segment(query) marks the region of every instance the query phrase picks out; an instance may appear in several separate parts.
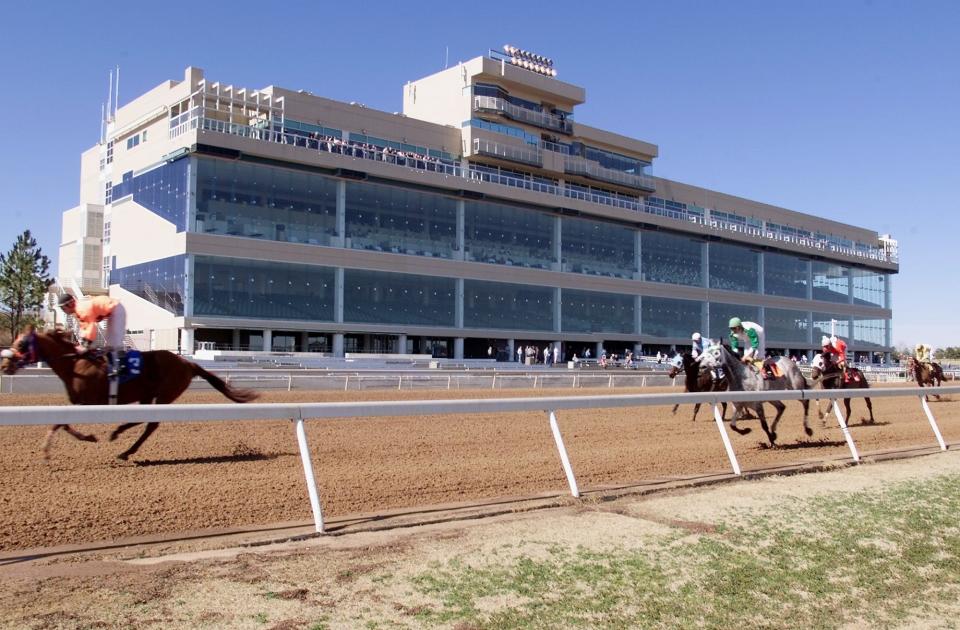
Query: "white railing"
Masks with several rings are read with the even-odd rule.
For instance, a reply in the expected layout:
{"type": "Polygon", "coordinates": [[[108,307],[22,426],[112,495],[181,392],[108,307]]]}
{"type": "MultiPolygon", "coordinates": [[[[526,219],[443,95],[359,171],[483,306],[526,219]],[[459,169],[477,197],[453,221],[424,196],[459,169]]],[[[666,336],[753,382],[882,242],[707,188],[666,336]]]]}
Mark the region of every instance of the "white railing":
{"type": "Polygon", "coordinates": [[[941,450],[948,449],[926,399],[929,394],[960,394],[960,386],[933,388],[911,388],[847,390],[797,390],[766,392],[728,392],[682,393],[606,396],[421,401],[396,401],[349,403],[303,403],[182,405],[76,406],[0,407],[0,426],[45,426],[55,422],[75,424],[112,424],[126,422],[246,421],[288,419],[294,422],[316,530],[323,533],[323,517],[304,428],[304,421],[343,418],[384,417],[427,415],[457,415],[481,413],[534,412],[546,413],[572,496],[579,497],[580,493],[556,419],[556,412],[562,410],[636,407],[702,403],[713,405],[715,421],[734,474],[741,475],[741,470],[720,412],[721,403],[829,399],[854,462],[860,462],[860,457],[838,403],[839,399],[917,396],[941,450]]]}
{"type": "Polygon", "coordinates": [[[652,178],[645,175],[627,173],[613,169],[603,167],[596,163],[582,158],[569,157],[564,159],[564,169],[566,173],[584,176],[593,179],[651,191],[656,189],[652,178]]]}
{"type": "Polygon", "coordinates": [[[528,109],[515,105],[504,99],[488,96],[474,96],[474,109],[500,112],[509,118],[536,126],[553,130],[568,134],[572,133],[573,127],[572,122],[555,115],[528,109]]]}
{"type": "Polygon", "coordinates": [[[538,166],[542,166],[543,162],[543,156],[539,149],[527,149],[499,143],[480,138],[475,138],[473,144],[473,153],[476,154],[492,156],[512,161],[538,166]]]}
{"type": "MultiPolygon", "coordinates": [[[[472,167],[422,156],[413,157],[394,151],[359,146],[339,141],[311,138],[296,134],[206,118],[192,118],[170,130],[170,137],[174,138],[189,130],[195,129],[241,136],[258,140],[298,146],[323,152],[381,161],[421,171],[434,171],[449,175],[541,192],[668,218],[687,223],[692,223],[710,229],[735,232],[753,237],[759,242],[771,240],[799,245],[806,248],[822,251],[826,250],[848,256],[881,262],[898,263],[897,250],[869,249],[847,247],[828,241],[800,237],[767,229],[761,229],[724,221],[708,222],[698,213],[669,210],[634,199],[585,192],[566,187],[547,185],[528,179],[505,175],[495,176],[472,167]]],[[[522,149],[510,147],[510,152],[497,153],[496,143],[484,140],[489,155],[522,157],[516,161],[542,166],[542,155],[537,148],[521,156],[522,149]]],[[[655,190],[653,179],[646,176],[623,174],[628,176],[650,179],[649,190],[655,190]]],[[[480,145],[475,143],[475,153],[480,145]]]]}

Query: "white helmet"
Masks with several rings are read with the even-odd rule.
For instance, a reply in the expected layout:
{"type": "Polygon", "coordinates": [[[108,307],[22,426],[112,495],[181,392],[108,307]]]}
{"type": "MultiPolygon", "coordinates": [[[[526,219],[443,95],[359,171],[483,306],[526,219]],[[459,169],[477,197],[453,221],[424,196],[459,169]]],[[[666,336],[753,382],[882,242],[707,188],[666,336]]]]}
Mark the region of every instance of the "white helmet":
{"type": "Polygon", "coordinates": [[[694,341],[698,341],[701,340],[701,334],[698,332],[694,332],[692,336],[692,340],[694,341]]]}
{"type": "Polygon", "coordinates": [[[831,344],[831,339],[825,335],[821,338],[821,342],[822,346],[826,346],[831,344]]]}

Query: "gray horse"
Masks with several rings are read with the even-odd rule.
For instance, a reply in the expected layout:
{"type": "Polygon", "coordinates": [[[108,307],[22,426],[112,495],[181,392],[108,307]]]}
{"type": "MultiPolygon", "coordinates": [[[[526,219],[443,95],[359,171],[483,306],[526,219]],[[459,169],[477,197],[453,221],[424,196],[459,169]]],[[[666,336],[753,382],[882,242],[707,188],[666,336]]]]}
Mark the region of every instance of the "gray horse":
{"type": "MultiPolygon", "coordinates": [[[[757,371],[743,363],[723,345],[712,345],[701,354],[698,360],[703,367],[712,369],[718,366],[723,367],[729,380],[729,391],[803,390],[808,388],[808,384],[796,365],[789,358],[781,357],[775,362],[783,376],[764,380],[757,371]]],[[[753,408],[760,420],[761,426],[766,433],[771,445],[774,445],[777,437],[776,428],[786,406],[780,401],[768,401],[778,412],[768,428],[761,402],[743,403],[743,406],[753,408]]],[[[813,434],[808,422],[809,400],[800,400],[804,410],[803,420],[805,433],[809,436],[813,434]]],[[[742,435],[749,433],[749,428],[740,429],[736,425],[736,416],[730,425],[733,430],[742,435]]]]}

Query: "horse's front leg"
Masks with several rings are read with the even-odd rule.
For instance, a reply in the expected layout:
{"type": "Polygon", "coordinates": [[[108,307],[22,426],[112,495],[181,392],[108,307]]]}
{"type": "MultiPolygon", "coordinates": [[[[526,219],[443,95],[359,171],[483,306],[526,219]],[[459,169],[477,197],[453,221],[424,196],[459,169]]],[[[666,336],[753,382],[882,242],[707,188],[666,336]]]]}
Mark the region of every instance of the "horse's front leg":
{"type": "Polygon", "coordinates": [[[672,410],[672,414],[675,415],[678,409],[679,405],[680,404],[675,404],[672,410]]]}
{"type": "Polygon", "coordinates": [[[697,403],[696,402],[692,419],[695,423],[696,417],[701,406],[701,403],[697,403]]]}
{"type": "Polygon", "coordinates": [[[97,437],[91,434],[86,434],[78,431],[74,429],[69,425],[62,425],[63,429],[70,435],[76,439],[81,441],[92,442],[97,442],[97,437]]]}
{"type": "Polygon", "coordinates": [[[126,460],[137,451],[140,447],[150,436],[154,432],[158,426],[160,422],[148,422],[143,433],[131,447],[116,457],[121,460],[126,460]]]}
{"type": "Polygon", "coordinates": [[[740,403],[734,403],[734,411],[730,425],[730,428],[741,435],[745,435],[751,432],[752,429],[748,427],[742,429],[737,426],[737,421],[741,415],[741,410],[747,406],[740,403]]]}
{"type": "Polygon", "coordinates": [[[871,424],[875,423],[871,399],[867,397],[864,399],[868,409],[869,413],[869,421],[871,424]]]}
{"type": "Polygon", "coordinates": [[[50,427],[45,437],[42,447],[43,458],[47,460],[51,459],[51,449],[53,436],[58,430],[63,429],[70,435],[76,439],[88,442],[97,442],[97,438],[93,435],[82,433],[74,429],[70,425],[64,424],[57,424],[50,427]]]}
{"type": "Polygon", "coordinates": [[[813,432],[809,425],[809,400],[804,399],[800,401],[804,411],[803,422],[804,430],[807,436],[812,436],[813,432]]]}
{"type": "Polygon", "coordinates": [[[115,441],[122,433],[135,426],[137,426],[142,423],[126,423],[120,425],[110,434],[109,441],[115,441]]]}
{"type": "Polygon", "coordinates": [[[785,409],[785,405],[779,401],[769,401],[774,407],[778,411],[769,428],[763,414],[762,404],[758,404],[761,423],[762,428],[765,430],[770,441],[771,446],[774,446],[777,436],[776,429],[785,409]]]}

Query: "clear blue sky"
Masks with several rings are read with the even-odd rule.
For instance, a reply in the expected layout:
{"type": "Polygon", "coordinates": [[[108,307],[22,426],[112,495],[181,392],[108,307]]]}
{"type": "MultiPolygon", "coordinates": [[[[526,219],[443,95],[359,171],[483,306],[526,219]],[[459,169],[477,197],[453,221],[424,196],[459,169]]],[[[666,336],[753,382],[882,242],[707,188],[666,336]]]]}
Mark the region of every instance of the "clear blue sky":
{"type": "Polygon", "coordinates": [[[181,79],[186,65],[203,67],[209,78],[253,88],[274,84],[389,111],[402,109],[401,85],[442,68],[448,46],[451,65],[509,43],[554,57],[562,80],[586,87],[588,102],[576,111],[578,121],[658,144],[662,155],[653,166],[657,175],[893,234],[900,242],[901,272],[894,280],[894,342],[960,346],[960,328],[953,321],[960,299],[952,282],[960,215],[960,1],[695,2],[411,3],[254,2],[165,4],[81,3],[61,1],[7,5],[0,29],[0,72],[5,90],[6,123],[0,137],[0,249],[7,251],[21,230],[32,229],[46,254],[56,259],[61,212],[79,203],[79,153],[97,142],[101,102],[106,99],[108,70],[121,66],[121,104],[167,79],[181,79]]]}

